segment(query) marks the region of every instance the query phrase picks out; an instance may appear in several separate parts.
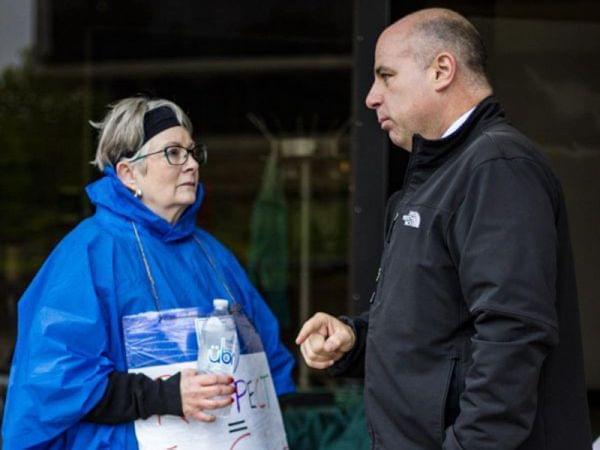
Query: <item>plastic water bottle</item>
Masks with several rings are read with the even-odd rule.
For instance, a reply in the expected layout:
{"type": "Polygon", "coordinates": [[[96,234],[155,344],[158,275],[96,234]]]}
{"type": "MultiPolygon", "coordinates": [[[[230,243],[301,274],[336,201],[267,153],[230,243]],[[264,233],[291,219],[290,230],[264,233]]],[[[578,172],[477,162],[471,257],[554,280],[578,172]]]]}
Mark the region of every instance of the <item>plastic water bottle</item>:
{"type": "MultiPolygon", "coordinates": [[[[237,365],[239,356],[238,347],[238,338],[234,321],[228,310],[229,302],[224,299],[213,299],[213,313],[206,319],[196,319],[196,327],[199,351],[198,350],[197,371],[203,373],[233,375],[234,369],[237,365]]],[[[230,414],[231,405],[225,407],[208,411],[212,415],[224,417],[230,414]]]]}

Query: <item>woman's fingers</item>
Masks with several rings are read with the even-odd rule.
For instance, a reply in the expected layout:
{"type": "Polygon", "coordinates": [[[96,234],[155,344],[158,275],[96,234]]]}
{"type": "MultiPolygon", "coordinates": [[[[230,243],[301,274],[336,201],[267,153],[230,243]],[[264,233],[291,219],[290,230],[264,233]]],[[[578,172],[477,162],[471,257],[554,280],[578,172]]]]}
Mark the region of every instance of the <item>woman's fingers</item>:
{"type": "Polygon", "coordinates": [[[197,393],[199,397],[205,398],[209,398],[226,395],[229,396],[235,392],[235,387],[229,384],[225,385],[219,384],[221,385],[215,385],[211,386],[203,387],[197,393]]]}
{"type": "Polygon", "coordinates": [[[203,399],[200,403],[201,409],[208,410],[221,408],[226,407],[230,405],[234,402],[233,398],[229,397],[225,397],[220,399],[216,398],[208,399],[203,399]]]}
{"type": "Polygon", "coordinates": [[[226,396],[222,398],[215,397],[211,398],[201,398],[192,400],[188,402],[188,409],[185,417],[192,417],[203,422],[213,422],[216,418],[212,415],[208,413],[213,410],[230,406],[234,401],[233,397],[226,396]]]}
{"type": "Polygon", "coordinates": [[[209,414],[205,413],[200,410],[194,412],[189,416],[187,417],[192,417],[197,420],[203,422],[214,422],[216,419],[216,417],[209,414]]]}
{"type": "Polygon", "coordinates": [[[231,395],[235,393],[235,388],[230,385],[214,385],[216,386],[203,387],[197,390],[194,390],[187,393],[186,400],[189,403],[195,406],[202,406],[204,400],[217,399],[221,399],[223,396],[227,399],[232,399],[231,395]]]}
{"type": "Polygon", "coordinates": [[[231,384],[234,380],[232,376],[228,375],[218,374],[198,374],[196,378],[198,383],[202,386],[223,385],[227,384],[231,384]]]}
{"type": "Polygon", "coordinates": [[[182,409],[186,417],[191,417],[204,422],[211,422],[215,420],[213,416],[202,411],[215,409],[229,406],[234,401],[231,395],[235,392],[234,379],[230,375],[208,374],[199,374],[193,369],[182,370],[181,385],[182,409]]]}

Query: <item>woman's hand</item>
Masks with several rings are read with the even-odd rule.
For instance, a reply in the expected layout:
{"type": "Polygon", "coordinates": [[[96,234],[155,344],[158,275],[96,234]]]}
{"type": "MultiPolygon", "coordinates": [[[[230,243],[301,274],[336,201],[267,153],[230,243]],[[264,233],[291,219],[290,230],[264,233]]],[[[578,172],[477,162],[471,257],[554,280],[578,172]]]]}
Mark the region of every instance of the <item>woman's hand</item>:
{"type": "Polygon", "coordinates": [[[211,422],[215,420],[215,416],[206,413],[205,410],[210,410],[228,406],[234,401],[231,395],[236,391],[233,384],[233,377],[227,375],[205,374],[199,374],[195,369],[186,369],[181,372],[180,391],[181,389],[182,408],[184,416],[189,417],[205,422],[211,422]],[[220,396],[225,396],[225,398],[217,398],[220,396]]]}

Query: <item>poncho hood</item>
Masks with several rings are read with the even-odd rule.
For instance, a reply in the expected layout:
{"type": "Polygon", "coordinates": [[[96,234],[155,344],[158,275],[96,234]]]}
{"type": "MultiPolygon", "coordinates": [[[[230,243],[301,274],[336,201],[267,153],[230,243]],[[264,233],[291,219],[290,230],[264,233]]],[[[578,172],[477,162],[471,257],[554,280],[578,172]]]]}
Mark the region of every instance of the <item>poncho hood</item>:
{"type": "Polygon", "coordinates": [[[169,242],[189,237],[194,232],[196,217],[202,203],[204,195],[203,185],[199,183],[195,202],[186,209],[178,221],[173,225],[153,212],[139,199],[134,196],[121,181],[111,166],[103,170],[104,176],[86,187],[87,194],[91,202],[96,206],[98,214],[103,215],[103,210],[109,210],[112,216],[116,216],[128,222],[139,224],[164,241],[169,242]]]}

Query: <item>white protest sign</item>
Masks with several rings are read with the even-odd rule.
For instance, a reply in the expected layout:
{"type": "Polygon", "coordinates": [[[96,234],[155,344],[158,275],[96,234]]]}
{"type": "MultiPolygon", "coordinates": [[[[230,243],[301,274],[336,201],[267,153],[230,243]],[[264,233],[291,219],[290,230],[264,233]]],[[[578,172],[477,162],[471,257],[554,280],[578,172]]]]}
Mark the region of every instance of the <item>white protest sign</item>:
{"type": "MultiPolygon", "coordinates": [[[[278,401],[265,354],[261,353],[240,355],[239,364],[234,375],[237,391],[230,415],[226,417],[217,417],[215,422],[207,423],[175,416],[153,416],[145,420],[135,420],[135,431],[140,450],[287,450],[288,446],[278,401]]],[[[143,373],[153,379],[166,378],[186,368],[195,368],[195,362],[189,362],[132,369],[129,373],[143,373]]]]}

